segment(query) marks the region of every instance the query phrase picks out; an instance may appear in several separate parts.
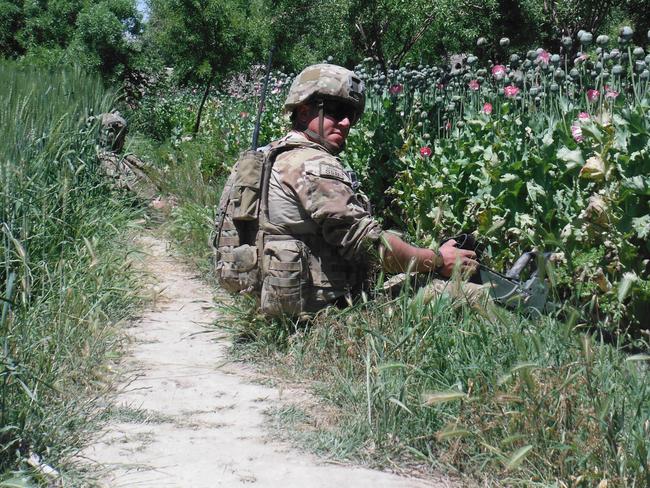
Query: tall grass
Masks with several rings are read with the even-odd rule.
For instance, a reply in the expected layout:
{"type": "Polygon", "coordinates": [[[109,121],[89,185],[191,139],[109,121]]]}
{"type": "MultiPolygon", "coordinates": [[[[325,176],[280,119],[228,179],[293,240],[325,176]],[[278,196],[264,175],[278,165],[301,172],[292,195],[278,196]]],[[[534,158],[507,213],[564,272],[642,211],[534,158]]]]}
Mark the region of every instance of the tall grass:
{"type": "Polygon", "coordinates": [[[256,321],[254,331],[250,330],[251,308],[244,304],[231,324],[237,334],[255,342],[237,346],[241,352],[258,354],[272,365],[282,364],[290,374],[314,379],[317,391],[342,412],[341,429],[334,437],[330,431],[308,436],[320,451],[326,442],[332,455],[368,457],[367,448],[373,446],[369,461],[378,464],[401,462],[406,459],[435,466],[444,465],[497,486],[608,486],[633,487],[650,486],[650,381],[648,377],[649,355],[629,355],[570,324],[549,317],[530,320],[503,310],[487,311],[453,306],[446,297],[425,304],[421,294],[405,294],[396,300],[380,299],[342,311],[331,309],[320,315],[307,330],[297,331],[292,323],[256,321]]]}
{"type": "Polygon", "coordinates": [[[92,396],[106,370],[106,358],[119,347],[120,339],[113,326],[115,320],[125,316],[134,300],[135,274],[128,269],[128,246],[115,246],[135,211],[108,191],[99,174],[96,147],[97,123],[92,117],[110,109],[116,94],[105,89],[99,80],[74,68],[51,72],[0,61],[0,125],[3,135],[0,142],[0,308],[0,472],[25,468],[24,461],[32,452],[40,455],[45,462],[57,464],[79,447],[97,405],[92,396]]]}

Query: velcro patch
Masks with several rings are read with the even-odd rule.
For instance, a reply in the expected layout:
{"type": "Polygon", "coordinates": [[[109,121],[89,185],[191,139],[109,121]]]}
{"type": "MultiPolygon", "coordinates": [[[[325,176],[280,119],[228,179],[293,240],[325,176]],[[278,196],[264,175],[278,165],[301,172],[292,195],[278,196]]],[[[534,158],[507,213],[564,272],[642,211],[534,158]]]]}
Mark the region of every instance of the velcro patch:
{"type": "Polygon", "coordinates": [[[350,180],[346,172],[340,168],[334,165],[327,163],[321,162],[319,168],[320,176],[327,177],[339,180],[349,184],[350,180]]]}

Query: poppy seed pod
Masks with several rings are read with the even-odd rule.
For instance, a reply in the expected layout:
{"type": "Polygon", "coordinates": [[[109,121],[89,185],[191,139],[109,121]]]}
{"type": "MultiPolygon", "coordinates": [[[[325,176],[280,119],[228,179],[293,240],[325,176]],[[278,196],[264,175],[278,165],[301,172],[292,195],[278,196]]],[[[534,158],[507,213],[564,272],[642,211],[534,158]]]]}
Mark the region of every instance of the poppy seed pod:
{"type": "Polygon", "coordinates": [[[639,59],[643,57],[645,53],[643,48],[638,46],[634,48],[633,53],[636,58],[639,59]]]}
{"type": "Polygon", "coordinates": [[[583,34],[579,39],[581,43],[582,44],[586,46],[592,43],[593,36],[592,35],[590,32],[584,32],[583,34]]]}
{"type": "Polygon", "coordinates": [[[646,80],[650,79],[650,71],[649,71],[646,69],[639,75],[641,79],[646,80]]]}
{"type": "Polygon", "coordinates": [[[612,67],[612,74],[619,76],[623,73],[623,69],[622,65],[618,64],[617,64],[612,67]]]}
{"type": "Polygon", "coordinates": [[[630,40],[633,36],[634,32],[632,28],[628,26],[623,26],[625,27],[622,27],[619,33],[621,39],[626,42],[630,40]]]}
{"type": "Polygon", "coordinates": [[[505,37],[504,37],[500,39],[499,43],[501,47],[507,47],[510,45],[510,41],[509,38],[505,37]]]}
{"type": "Polygon", "coordinates": [[[488,43],[487,39],[484,37],[479,37],[477,41],[477,46],[482,47],[482,46],[486,46],[488,43]]]}
{"type": "Polygon", "coordinates": [[[566,48],[568,48],[572,46],[572,41],[571,37],[565,36],[561,38],[561,41],[562,45],[566,48]]]}
{"type": "Polygon", "coordinates": [[[606,35],[599,35],[596,39],[596,43],[602,46],[606,45],[609,41],[609,37],[606,35]]]}
{"type": "Polygon", "coordinates": [[[553,54],[550,59],[551,63],[555,64],[553,65],[557,65],[560,63],[561,59],[561,57],[557,54],[553,54]]]}

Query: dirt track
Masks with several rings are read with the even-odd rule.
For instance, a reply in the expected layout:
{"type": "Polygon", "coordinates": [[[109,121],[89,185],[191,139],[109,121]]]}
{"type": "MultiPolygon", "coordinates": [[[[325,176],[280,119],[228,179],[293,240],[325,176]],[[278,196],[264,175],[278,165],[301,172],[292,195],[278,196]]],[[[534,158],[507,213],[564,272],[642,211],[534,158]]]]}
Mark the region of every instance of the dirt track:
{"type": "Polygon", "coordinates": [[[264,428],[264,411],[279,404],[281,392],[277,389],[251,383],[250,372],[243,366],[227,363],[227,342],[206,331],[205,326],[212,324],[218,316],[211,291],[169,251],[167,243],[149,235],[140,239],[146,254],[143,265],[152,274],[157,300],[128,330],[133,342],[131,351],[122,364],[125,382],[120,389],[115,414],[97,442],[82,454],[101,466],[103,473],[102,487],[233,487],[247,485],[266,487],[355,487],[392,488],[445,487],[452,485],[446,481],[422,481],[366,469],[331,464],[272,439],[264,428]]]}

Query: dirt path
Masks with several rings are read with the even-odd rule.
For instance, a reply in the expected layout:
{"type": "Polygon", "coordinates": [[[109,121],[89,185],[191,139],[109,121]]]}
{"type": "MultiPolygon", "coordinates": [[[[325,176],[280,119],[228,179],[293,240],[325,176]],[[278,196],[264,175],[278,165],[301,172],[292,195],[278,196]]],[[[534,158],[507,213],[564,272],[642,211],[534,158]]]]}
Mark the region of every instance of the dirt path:
{"type": "Polygon", "coordinates": [[[121,388],[115,413],[98,442],[85,451],[84,455],[104,468],[103,486],[114,488],[119,487],[233,487],[247,485],[266,487],[383,487],[390,488],[451,486],[446,482],[424,482],[366,469],[334,465],[270,439],[264,428],[265,410],[278,404],[280,393],[277,389],[250,383],[250,375],[243,367],[231,364],[224,368],[227,357],[227,341],[215,339],[215,333],[206,333],[204,326],[212,323],[218,316],[210,289],[172,255],[164,242],[147,235],[141,239],[148,257],[143,263],[155,280],[155,291],[158,297],[154,304],[129,330],[133,343],[132,350],[123,363],[126,378],[131,378],[121,388]]]}

